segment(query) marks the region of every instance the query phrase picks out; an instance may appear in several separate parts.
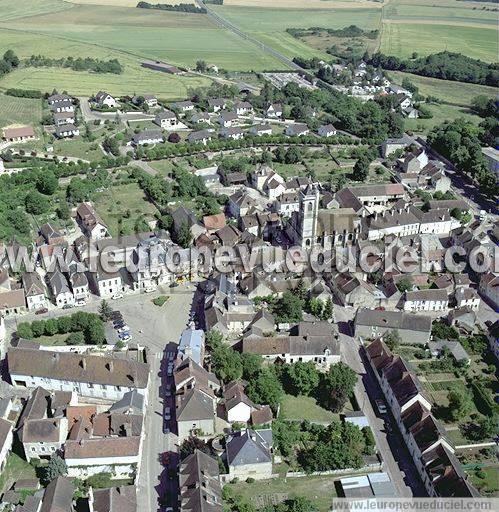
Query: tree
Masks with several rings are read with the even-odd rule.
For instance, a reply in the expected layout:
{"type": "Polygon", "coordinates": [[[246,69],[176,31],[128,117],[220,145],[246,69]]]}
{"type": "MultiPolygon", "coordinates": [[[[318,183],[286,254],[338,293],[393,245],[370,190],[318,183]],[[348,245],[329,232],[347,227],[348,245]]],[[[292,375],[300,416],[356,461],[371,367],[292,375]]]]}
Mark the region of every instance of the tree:
{"type": "Polygon", "coordinates": [[[104,326],[99,317],[95,316],[96,317],[90,317],[84,333],[87,344],[92,344],[99,345],[105,343],[106,341],[104,326]]]}
{"type": "Polygon", "coordinates": [[[63,334],[67,333],[71,331],[72,325],[71,317],[69,316],[62,316],[57,319],[57,324],[58,332],[59,334],[63,334]]]}
{"type": "Polygon", "coordinates": [[[40,215],[46,213],[49,209],[49,202],[47,198],[43,195],[36,191],[31,191],[26,195],[25,202],[25,207],[27,212],[36,215],[40,215]]]}
{"type": "Polygon", "coordinates": [[[44,325],[45,329],[44,330],[44,334],[48,336],[52,336],[58,333],[58,320],[54,318],[50,318],[45,321],[44,325]]]}
{"type": "Polygon", "coordinates": [[[190,246],[192,238],[191,232],[187,223],[183,221],[178,230],[174,232],[174,240],[180,247],[186,248],[190,246]]]}
{"type": "Polygon", "coordinates": [[[283,389],[276,372],[272,365],[261,370],[257,377],[250,381],[246,389],[247,396],[256,403],[270,405],[271,408],[276,411],[284,395],[283,389]]]}
{"type": "Polygon", "coordinates": [[[261,356],[257,354],[243,353],[241,356],[241,361],[243,370],[242,377],[246,380],[250,380],[258,374],[261,369],[263,360],[261,356]]]}
{"type": "Polygon", "coordinates": [[[243,372],[243,368],[241,360],[241,355],[230,347],[229,346],[220,344],[216,346],[216,348],[212,350],[211,359],[215,373],[219,379],[226,383],[231,381],[241,379],[243,372]]]}
{"type": "Polygon", "coordinates": [[[105,299],[103,299],[100,304],[99,309],[99,313],[102,320],[103,321],[107,321],[111,319],[113,309],[105,299]]]}
{"type": "Polygon", "coordinates": [[[168,138],[168,142],[176,144],[180,142],[181,138],[179,134],[175,132],[173,132],[169,134],[168,138]]]}
{"type": "Polygon", "coordinates": [[[18,67],[20,63],[19,59],[15,53],[11,50],[10,49],[5,52],[3,56],[3,60],[9,64],[12,68],[14,68],[18,67]]]}
{"type": "Polygon", "coordinates": [[[465,436],[469,439],[475,441],[482,441],[496,438],[499,433],[499,418],[495,415],[493,416],[482,416],[477,420],[469,423],[464,426],[465,436]]]}
{"type": "Polygon", "coordinates": [[[316,298],[312,298],[310,301],[309,307],[310,309],[310,313],[317,318],[322,318],[324,308],[324,304],[320,299],[316,298]]]}
{"type": "Polygon", "coordinates": [[[28,339],[32,339],[34,336],[31,325],[27,322],[23,322],[18,325],[17,330],[17,335],[21,338],[28,339]]]}
{"type": "Polygon", "coordinates": [[[449,389],[448,396],[449,406],[448,406],[450,415],[453,420],[456,421],[465,417],[469,414],[473,407],[473,403],[472,396],[462,388],[457,386],[454,386],[449,389]]]}
{"type": "Polygon", "coordinates": [[[206,443],[202,440],[195,436],[190,436],[181,443],[180,448],[180,457],[182,461],[187,457],[192,454],[197,450],[206,451],[206,443]]]}
{"type": "Polygon", "coordinates": [[[354,165],[352,175],[352,179],[356,181],[365,181],[367,178],[369,170],[370,161],[364,157],[360,157],[354,165]]]}
{"type": "Polygon", "coordinates": [[[102,146],[105,151],[115,156],[120,156],[119,145],[118,141],[115,138],[111,137],[106,137],[102,143],[102,146]]]}
{"type": "Polygon", "coordinates": [[[57,190],[58,184],[58,180],[53,171],[46,170],[38,175],[36,182],[36,186],[38,191],[43,194],[48,195],[52,195],[57,190]]]}
{"type": "Polygon", "coordinates": [[[328,298],[325,302],[322,314],[322,320],[328,320],[332,319],[333,313],[333,304],[331,298],[328,298]]]}
{"type": "Polygon", "coordinates": [[[319,374],[314,363],[310,361],[308,362],[300,362],[300,361],[285,367],[285,373],[287,386],[292,394],[296,396],[299,395],[308,395],[316,389],[319,383],[319,374]]]}
{"type": "Polygon", "coordinates": [[[397,287],[399,291],[403,293],[407,291],[412,289],[413,285],[412,281],[410,277],[404,277],[397,282],[397,287]]]}
{"type": "Polygon", "coordinates": [[[355,385],[357,382],[357,374],[348,366],[341,362],[331,366],[327,374],[324,375],[323,382],[320,387],[325,395],[323,399],[328,406],[335,412],[340,412],[350,397],[352,396],[355,385]]]}
{"type": "Polygon", "coordinates": [[[45,484],[48,484],[60,476],[63,476],[67,474],[67,466],[64,460],[57,454],[51,455],[47,465],[45,469],[43,477],[45,484]]]}
{"type": "Polygon", "coordinates": [[[203,60],[198,60],[196,63],[196,69],[197,71],[202,73],[206,72],[207,68],[206,62],[203,60]]]}
{"type": "Polygon", "coordinates": [[[383,340],[390,350],[393,350],[400,345],[401,341],[401,337],[397,329],[392,329],[391,331],[385,332],[383,336],[383,340]]]}
{"type": "Polygon", "coordinates": [[[81,345],[85,344],[85,338],[83,332],[79,331],[70,334],[67,338],[65,343],[68,345],[81,345]]]}
{"type": "Polygon", "coordinates": [[[285,291],[281,298],[277,300],[273,307],[273,312],[278,323],[296,323],[302,320],[303,306],[303,301],[296,295],[290,291],[285,291]]]}

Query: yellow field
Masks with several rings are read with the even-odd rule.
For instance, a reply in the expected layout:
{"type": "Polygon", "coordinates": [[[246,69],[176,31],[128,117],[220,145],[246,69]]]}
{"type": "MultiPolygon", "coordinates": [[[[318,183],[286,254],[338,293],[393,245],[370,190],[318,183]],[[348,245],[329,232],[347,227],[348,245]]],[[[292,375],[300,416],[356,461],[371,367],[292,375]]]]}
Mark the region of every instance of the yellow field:
{"type": "Polygon", "coordinates": [[[283,8],[312,9],[337,9],[346,8],[350,9],[355,8],[381,8],[384,2],[379,1],[361,0],[224,0],[224,6],[239,6],[260,7],[283,8]]]}
{"type": "MultiPolygon", "coordinates": [[[[66,0],[72,3],[78,4],[89,5],[100,5],[120,7],[136,7],[139,1],[140,0],[66,0]]],[[[169,4],[190,3],[194,3],[193,1],[171,0],[150,0],[149,3],[158,4],[169,4]]]]}

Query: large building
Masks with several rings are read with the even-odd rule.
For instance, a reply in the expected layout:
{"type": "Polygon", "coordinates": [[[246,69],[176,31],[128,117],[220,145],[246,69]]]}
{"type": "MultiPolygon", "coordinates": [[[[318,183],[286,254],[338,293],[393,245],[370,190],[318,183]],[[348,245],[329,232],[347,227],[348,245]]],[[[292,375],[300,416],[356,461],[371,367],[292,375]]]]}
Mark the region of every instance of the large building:
{"type": "Polygon", "coordinates": [[[76,391],[80,396],[104,399],[115,401],[121,399],[128,392],[134,390],[146,397],[149,380],[149,364],[114,357],[11,347],[8,351],[7,356],[9,372],[13,385],[31,388],[42,387],[50,391],[76,391]]]}

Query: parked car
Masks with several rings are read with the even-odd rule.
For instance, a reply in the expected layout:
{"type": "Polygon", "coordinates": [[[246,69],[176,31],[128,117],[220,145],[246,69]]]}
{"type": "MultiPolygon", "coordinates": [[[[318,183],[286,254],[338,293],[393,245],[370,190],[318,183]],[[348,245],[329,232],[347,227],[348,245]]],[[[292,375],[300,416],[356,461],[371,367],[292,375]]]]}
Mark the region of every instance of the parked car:
{"type": "Polygon", "coordinates": [[[126,333],[130,334],[130,328],[127,326],[125,326],[121,328],[116,331],[120,334],[126,333]]]}
{"type": "Polygon", "coordinates": [[[36,311],[35,312],[36,315],[44,314],[48,312],[48,309],[46,308],[42,308],[36,311]]]}
{"type": "Polygon", "coordinates": [[[75,302],[75,306],[77,307],[81,307],[86,306],[86,301],[84,300],[79,300],[75,302]]]}
{"type": "Polygon", "coordinates": [[[122,327],[126,325],[123,319],[119,320],[115,320],[113,323],[114,328],[117,329],[122,327]]]}
{"type": "Polygon", "coordinates": [[[118,336],[121,341],[129,341],[133,338],[132,337],[130,334],[126,333],[121,333],[123,334],[119,334],[118,336]]]}
{"type": "Polygon", "coordinates": [[[171,396],[171,384],[167,384],[166,387],[165,395],[168,397],[171,396]]]}
{"type": "Polygon", "coordinates": [[[175,353],[174,352],[170,352],[169,354],[168,352],[168,360],[170,361],[174,361],[175,357],[175,353]]]}
{"type": "Polygon", "coordinates": [[[170,407],[165,407],[164,416],[166,421],[171,419],[171,411],[170,407]]]}
{"type": "Polygon", "coordinates": [[[112,297],[113,300],[122,299],[124,297],[123,293],[119,292],[115,294],[112,297]]]}
{"type": "Polygon", "coordinates": [[[381,399],[376,399],[376,405],[380,414],[386,414],[387,412],[387,408],[385,402],[381,399]]]}
{"type": "Polygon", "coordinates": [[[123,318],[123,317],[120,311],[113,311],[111,314],[111,318],[115,319],[118,318],[123,318]]]}
{"type": "Polygon", "coordinates": [[[151,293],[155,291],[156,289],[157,288],[150,286],[152,287],[146,287],[145,289],[145,293],[151,293]]]}

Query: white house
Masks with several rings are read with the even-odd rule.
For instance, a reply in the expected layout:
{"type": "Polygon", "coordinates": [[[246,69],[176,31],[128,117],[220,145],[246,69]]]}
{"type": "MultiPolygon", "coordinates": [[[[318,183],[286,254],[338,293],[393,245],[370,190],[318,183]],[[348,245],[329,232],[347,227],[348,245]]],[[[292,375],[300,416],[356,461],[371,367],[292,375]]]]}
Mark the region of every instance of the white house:
{"type": "Polygon", "coordinates": [[[234,381],[226,385],[223,392],[224,402],[228,423],[247,423],[250,421],[252,412],[257,409],[254,403],[246,396],[244,389],[245,387],[243,382],[234,381]]]}
{"type": "Polygon", "coordinates": [[[49,418],[33,419],[25,422],[18,432],[19,437],[23,445],[26,458],[29,462],[32,459],[48,458],[53,454],[59,451],[65,443],[68,433],[68,419],[63,417],[61,418],[49,418]]]}
{"type": "Polygon", "coordinates": [[[307,125],[299,123],[295,123],[287,126],[285,132],[286,136],[304,136],[309,135],[310,131],[307,125]]]}
{"type": "Polygon", "coordinates": [[[77,136],[79,135],[79,128],[73,124],[62,124],[64,125],[60,125],[56,126],[55,131],[55,135],[59,138],[67,138],[77,136]]]}
{"type": "Polygon", "coordinates": [[[252,134],[257,136],[272,135],[272,127],[269,125],[263,124],[259,124],[261,125],[256,125],[251,127],[249,131],[252,134]]]}
{"type": "Polygon", "coordinates": [[[68,470],[68,477],[83,478],[100,473],[111,473],[118,478],[134,478],[137,474],[141,456],[142,440],[140,436],[125,436],[121,437],[97,438],[74,440],[68,440],[64,447],[64,457],[68,470]]]}
{"type": "Polygon", "coordinates": [[[101,106],[105,106],[111,108],[115,108],[119,105],[116,99],[108,93],[104,91],[99,91],[95,96],[95,101],[101,106]]]}
{"type": "Polygon", "coordinates": [[[164,136],[161,131],[153,130],[145,130],[135,135],[132,137],[131,144],[134,146],[139,146],[143,145],[156,144],[164,142],[164,136]]]}
{"type": "Polygon", "coordinates": [[[13,442],[13,426],[11,422],[5,419],[0,418],[0,474],[5,467],[6,460],[11,450],[13,442]]]}
{"type": "Polygon", "coordinates": [[[76,212],[76,219],[85,235],[91,240],[98,240],[109,236],[109,231],[107,227],[100,217],[95,211],[91,203],[83,202],[78,205],[76,212]]]}
{"type": "Polygon", "coordinates": [[[489,272],[481,276],[479,285],[479,289],[480,293],[484,296],[490,301],[497,307],[499,307],[499,275],[489,272]]]}
{"type": "Polygon", "coordinates": [[[89,274],[91,283],[93,284],[93,288],[100,297],[105,298],[111,298],[122,293],[124,290],[124,285],[121,273],[118,270],[114,271],[106,271],[102,268],[98,268],[97,271],[89,274]]]}
{"type": "Polygon", "coordinates": [[[82,396],[116,401],[121,399],[125,393],[134,390],[146,397],[149,378],[149,364],[126,359],[95,355],[11,347],[8,351],[7,357],[10,376],[14,386],[21,387],[35,388],[40,386],[49,391],[73,391],[82,396]]]}
{"type": "Polygon", "coordinates": [[[236,112],[238,116],[245,115],[252,113],[253,113],[253,109],[252,105],[248,102],[245,101],[236,103],[234,107],[236,112]]]}
{"type": "Polygon", "coordinates": [[[51,290],[54,301],[58,308],[62,308],[66,306],[73,306],[75,302],[74,296],[69,286],[66,277],[58,270],[54,270],[56,271],[47,273],[46,277],[48,285],[51,290]]]}
{"type": "Polygon", "coordinates": [[[333,136],[337,134],[337,131],[335,127],[331,124],[326,124],[328,125],[323,125],[319,127],[318,131],[318,135],[322,137],[329,137],[333,136]]]}
{"type": "Polygon", "coordinates": [[[155,119],[155,123],[161,127],[162,129],[166,129],[178,126],[179,122],[175,113],[169,110],[165,110],[156,114],[155,119]]]}
{"type": "Polygon", "coordinates": [[[223,110],[225,111],[221,111],[218,119],[219,123],[222,127],[227,128],[231,127],[238,118],[237,114],[235,112],[227,111],[223,110]]]}
{"type": "Polygon", "coordinates": [[[45,293],[45,287],[41,278],[40,275],[35,272],[24,272],[22,276],[23,287],[25,291],[26,299],[28,308],[30,311],[34,311],[48,307],[48,300],[45,293]]]}
{"type": "Polygon", "coordinates": [[[318,367],[327,369],[340,361],[340,352],[339,335],[336,329],[327,322],[299,322],[297,335],[264,337],[256,336],[243,339],[242,352],[247,353],[258,354],[268,361],[273,362],[277,360],[290,364],[300,361],[305,362],[314,362],[318,367]]]}
{"type": "Polygon", "coordinates": [[[282,105],[278,103],[269,104],[265,111],[265,114],[267,118],[281,118],[283,114],[283,112],[282,105]]]}

